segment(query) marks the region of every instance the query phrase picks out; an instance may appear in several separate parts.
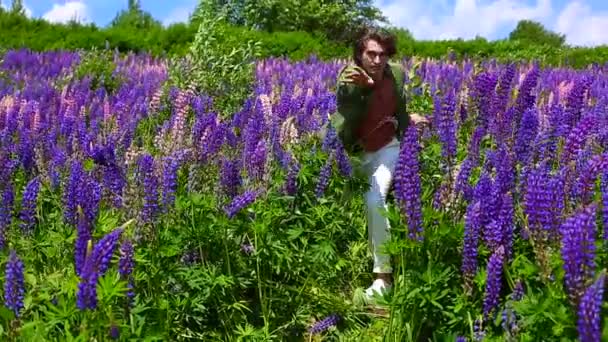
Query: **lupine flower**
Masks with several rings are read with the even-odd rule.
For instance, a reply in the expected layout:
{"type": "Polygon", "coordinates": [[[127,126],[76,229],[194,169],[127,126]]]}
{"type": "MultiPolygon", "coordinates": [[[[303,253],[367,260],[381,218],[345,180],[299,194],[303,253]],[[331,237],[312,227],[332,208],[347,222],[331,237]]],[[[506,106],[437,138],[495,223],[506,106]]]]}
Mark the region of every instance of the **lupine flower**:
{"type": "Polygon", "coordinates": [[[502,274],[504,259],[504,247],[500,246],[494,251],[489,260],[487,268],[487,276],[484,300],[483,301],[483,309],[484,315],[487,319],[492,312],[492,311],[497,308],[499,301],[499,296],[501,288],[502,278],[502,274]]]}
{"type": "Polygon", "coordinates": [[[259,194],[259,191],[249,190],[240,195],[236,196],[228,206],[224,210],[228,218],[232,218],[239,212],[246,207],[254,202],[259,194]]]}
{"type": "Polygon", "coordinates": [[[334,151],[335,155],[335,160],[341,175],[347,177],[351,177],[353,173],[353,170],[348,156],[344,148],[340,142],[334,151]]]}
{"type": "Polygon", "coordinates": [[[81,276],[85,266],[87,249],[90,240],[92,236],[92,227],[90,223],[82,212],[82,210],[79,210],[77,229],[77,236],[75,241],[74,252],[75,271],[78,276],[81,276]]]}
{"type": "Polygon", "coordinates": [[[0,204],[0,249],[4,248],[6,244],[5,236],[6,234],[6,230],[10,225],[12,221],[12,217],[14,202],[14,198],[13,187],[11,183],[6,183],[4,191],[2,193],[2,198],[0,204]]]}
{"type": "Polygon", "coordinates": [[[473,162],[471,158],[467,157],[462,163],[457,176],[454,190],[457,194],[461,194],[466,201],[470,201],[473,196],[473,187],[470,185],[469,180],[473,167],[473,162]]]}
{"type": "Polygon", "coordinates": [[[601,341],[602,334],[601,327],[601,308],[603,300],[605,281],[605,274],[603,271],[594,283],[587,288],[582,297],[578,306],[578,315],[577,328],[580,341],[598,342],[601,341]]]}
{"type": "Polygon", "coordinates": [[[147,223],[151,222],[155,219],[156,215],[159,211],[159,188],[158,180],[154,172],[153,166],[154,160],[152,156],[148,154],[144,154],[139,160],[139,172],[143,182],[144,194],[144,204],[141,213],[142,220],[147,223]]]}
{"type": "Polygon", "coordinates": [[[119,327],[114,324],[111,325],[109,333],[110,338],[115,340],[119,339],[120,335],[120,332],[119,327]]]}
{"type": "Polygon", "coordinates": [[[315,190],[315,193],[318,199],[323,195],[328,184],[331,175],[332,167],[332,155],[330,154],[324,166],[321,168],[317,183],[315,190]]]}
{"type": "Polygon", "coordinates": [[[296,194],[298,189],[297,186],[297,178],[300,171],[300,165],[298,161],[294,159],[290,166],[284,186],[284,190],[286,194],[292,196],[296,194]]]}
{"type": "Polygon", "coordinates": [[[521,280],[517,280],[515,283],[512,294],[511,295],[511,299],[514,301],[520,301],[523,297],[525,293],[524,290],[523,282],[521,280]]]}
{"type": "Polygon", "coordinates": [[[242,245],[241,243],[241,251],[246,254],[249,255],[253,253],[254,252],[254,248],[251,244],[247,243],[243,243],[242,245]]]}
{"type": "MultiPolygon", "coordinates": [[[[527,73],[518,90],[518,94],[515,105],[516,113],[515,122],[518,123],[527,110],[532,107],[535,101],[536,97],[533,93],[533,89],[536,87],[540,73],[539,66],[535,63],[527,73]]],[[[525,124],[522,118],[522,126],[525,124]]]]}
{"type": "Polygon", "coordinates": [[[117,243],[123,231],[121,227],[106,235],[100,240],[99,240],[86,259],[85,265],[82,272],[81,281],[78,286],[77,297],[77,306],[80,310],[93,309],[97,308],[97,294],[96,289],[98,279],[104,275],[108,268],[117,243]]]}
{"type": "Polygon", "coordinates": [[[602,208],[603,230],[603,239],[608,241],[608,172],[604,172],[602,176],[601,183],[602,208]]]}
{"type": "Polygon", "coordinates": [[[265,172],[265,168],[267,157],[266,141],[264,139],[260,139],[258,142],[256,147],[249,159],[249,161],[247,165],[248,169],[248,174],[251,179],[260,180],[263,178],[265,172]]]}
{"type": "Polygon", "coordinates": [[[594,276],[595,268],[595,221],[597,205],[594,203],[577,210],[572,216],[568,217],[562,225],[560,231],[562,237],[561,244],[561,256],[563,261],[565,288],[572,305],[578,305],[579,300],[584,292],[585,283],[594,276]]]}
{"type": "Polygon", "coordinates": [[[530,152],[531,142],[535,140],[537,135],[539,122],[538,121],[537,111],[533,108],[525,109],[522,119],[521,124],[517,132],[517,139],[514,147],[514,151],[517,157],[517,160],[522,164],[527,163],[530,152]]]}
{"type": "Polygon", "coordinates": [[[174,204],[175,200],[175,193],[177,190],[177,172],[181,165],[179,160],[173,156],[163,158],[164,166],[163,164],[162,185],[162,203],[164,211],[166,211],[174,204]]]}
{"type": "Polygon", "coordinates": [[[21,311],[24,307],[24,296],[25,290],[24,285],[24,265],[13,249],[10,252],[8,261],[6,265],[4,289],[4,296],[5,306],[11,310],[12,310],[16,317],[20,316],[21,311]]]}
{"type": "Polygon", "coordinates": [[[480,203],[477,201],[469,204],[465,217],[464,238],[462,255],[463,255],[461,270],[465,279],[465,285],[471,286],[471,283],[477,271],[477,266],[478,244],[481,225],[481,208],[480,203]]]}
{"type": "Polygon", "coordinates": [[[439,111],[436,107],[434,119],[436,120],[437,128],[442,146],[442,156],[450,161],[455,157],[457,145],[456,133],[455,114],[456,99],[454,90],[450,90],[441,101],[437,99],[435,101],[435,106],[440,106],[439,111]]]}
{"type": "Polygon", "coordinates": [[[395,196],[407,221],[409,233],[408,235],[410,239],[421,239],[422,225],[421,190],[418,155],[420,147],[418,141],[417,129],[413,125],[408,127],[403,140],[398,160],[395,169],[395,196]]]}
{"type": "Polygon", "coordinates": [[[127,298],[131,299],[134,295],[133,290],[133,281],[132,274],[134,267],[134,249],[131,240],[127,239],[121,244],[120,251],[120,256],[118,268],[119,273],[121,276],[121,278],[128,281],[128,286],[129,290],[127,294],[127,298]]]}
{"type": "Polygon", "coordinates": [[[340,317],[336,314],[332,314],[322,320],[317,322],[309,328],[309,332],[311,335],[318,334],[324,331],[325,331],[331,327],[337,325],[338,321],[339,323],[340,317]]]}
{"type": "Polygon", "coordinates": [[[220,177],[220,187],[222,191],[228,198],[232,199],[237,194],[238,188],[242,182],[240,172],[239,164],[238,160],[223,159],[222,161],[220,177]]]}
{"type": "Polygon", "coordinates": [[[20,218],[22,222],[20,226],[23,232],[27,234],[31,234],[35,223],[35,214],[37,203],[38,194],[40,187],[40,180],[37,178],[33,178],[35,179],[30,180],[26,186],[23,195],[21,212],[20,213],[20,218]]]}
{"type": "Polygon", "coordinates": [[[596,121],[595,117],[591,116],[587,116],[581,120],[577,126],[571,131],[566,140],[564,148],[560,157],[562,163],[568,163],[573,155],[574,156],[584,147],[584,143],[588,138],[592,132],[595,127],[596,121]]]}

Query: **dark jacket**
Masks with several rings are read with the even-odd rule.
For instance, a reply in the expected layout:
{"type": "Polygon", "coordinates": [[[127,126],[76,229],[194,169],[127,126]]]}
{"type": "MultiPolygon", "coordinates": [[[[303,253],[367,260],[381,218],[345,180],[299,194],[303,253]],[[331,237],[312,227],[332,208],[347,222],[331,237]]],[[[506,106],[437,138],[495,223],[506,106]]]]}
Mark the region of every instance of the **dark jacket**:
{"type": "MultiPolygon", "coordinates": [[[[337,80],[336,96],[337,98],[337,112],[330,117],[330,124],[336,131],[338,136],[348,153],[357,153],[361,151],[362,147],[358,141],[356,141],[355,132],[358,126],[368,109],[368,102],[373,89],[365,88],[344,82],[344,75],[346,71],[353,70],[354,65],[348,65],[340,71],[337,80]]],[[[397,132],[397,139],[400,140],[409,123],[409,115],[406,111],[406,99],[404,89],[404,70],[398,63],[388,63],[384,74],[392,79],[397,100],[397,110],[394,115],[398,123],[397,132]]]]}

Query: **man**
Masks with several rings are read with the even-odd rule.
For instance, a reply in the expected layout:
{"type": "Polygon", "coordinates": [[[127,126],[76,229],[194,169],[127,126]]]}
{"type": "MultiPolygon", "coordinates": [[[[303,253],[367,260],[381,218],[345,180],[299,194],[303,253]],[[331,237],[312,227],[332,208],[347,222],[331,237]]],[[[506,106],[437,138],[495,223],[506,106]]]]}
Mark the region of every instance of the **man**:
{"type": "Polygon", "coordinates": [[[396,42],[393,36],[380,30],[366,29],[354,45],[354,65],[348,65],[339,73],[336,92],[337,98],[337,113],[331,119],[331,124],[336,131],[347,152],[352,155],[356,154],[362,156],[362,167],[367,176],[371,187],[365,194],[366,214],[368,226],[368,235],[374,261],[373,272],[376,278],[365,293],[368,300],[377,293],[382,294],[391,289],[392,283],[391,277],[392,271],[390,257],[381,251],[382,246],[390,237],[388,220],[381,212],[387,208],[386,197],[393,178],[393,174],[400,150],[400,139],[410,122],[415,123],[428,123],[427,119],[415,114],[407,115],[403,83],[404,71],[399,64],[388,62],[396,53],[396,42]]]}

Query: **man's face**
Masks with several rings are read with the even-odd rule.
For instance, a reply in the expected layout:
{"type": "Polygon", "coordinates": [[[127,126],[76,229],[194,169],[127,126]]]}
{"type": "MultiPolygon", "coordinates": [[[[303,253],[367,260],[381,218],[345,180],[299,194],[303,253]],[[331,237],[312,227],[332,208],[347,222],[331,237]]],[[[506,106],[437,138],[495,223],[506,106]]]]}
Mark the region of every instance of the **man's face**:
{"type": "Polygon", "coordinates": [[[380,79],[386,65],[388,61],[388,57],[383,46],[375,40],[371,39],[366,42],[365,48],[362,53],[361,60],[363,65],[362,65],[366,72],[374,79],[380,79]]]}

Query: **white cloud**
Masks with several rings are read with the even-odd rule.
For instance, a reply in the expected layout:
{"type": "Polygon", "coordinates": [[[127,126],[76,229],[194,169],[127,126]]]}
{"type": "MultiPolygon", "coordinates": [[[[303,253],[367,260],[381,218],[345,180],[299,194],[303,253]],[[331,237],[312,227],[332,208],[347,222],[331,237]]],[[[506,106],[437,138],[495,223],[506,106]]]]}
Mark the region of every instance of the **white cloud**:
{"type": "Polygon", "coordinates": [[[163,21],[163,25],[167,26],[174,23],[182,22],[186,22],[188,21],[191,14],[194,10],[194,6],[190,7],[178,7],[173,9],[167,16],[163,21]]]}
{"type": "MultiPolygon", "coordinates": [[[[23,0],[23,5],[26,17],[31,18],[32,16],[32,10],[28,7],[26,2],[24,1],[23,0]]],[[[2,7],[7,10],[10,10],[11,6],[11,5],[10,1],[6,3],[5,2],[0,0],[0,7],[2,7]]]]}
{"type": "Polygon", "coordinates": [[[557,18],[555,26],[555,30],[566,35],[567,43],[572,45],[589,46],[604,44],[608,44],[608,12],[593,11],[591,7],[579,1],[573,1],[566,5],[557,18]]]}
{"type": "Polygon", "coordinates": [[[53,7],[41,17],[50,22],[59,23],[65,23],[71,20],[75,19],[75,20],[83,23],[90,22],[90,16],[86,4],[82,1],[68,1],[62,4],[53,4],[53,7]]]}
{"type": "Polygon", "coordinates": [[[413,1],[401,0],[395,0],[389,3],[380,3],[379,6],[393,25],[408,28],[417,39],[452,39],[456,38],[471,39],[478,35],[492,40],[503,27],[514,27],[519,20],[526,19],[535,20],[543,22],[552,14],[551,0],[536,0],[536,4],[530,5],[521,0],[505,0],[485,1],[481,2],[477,0],[456,0],[453,7],[449,8],[445,0],[417,0],[413,1]]]}

